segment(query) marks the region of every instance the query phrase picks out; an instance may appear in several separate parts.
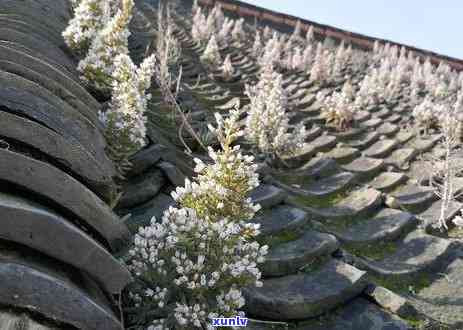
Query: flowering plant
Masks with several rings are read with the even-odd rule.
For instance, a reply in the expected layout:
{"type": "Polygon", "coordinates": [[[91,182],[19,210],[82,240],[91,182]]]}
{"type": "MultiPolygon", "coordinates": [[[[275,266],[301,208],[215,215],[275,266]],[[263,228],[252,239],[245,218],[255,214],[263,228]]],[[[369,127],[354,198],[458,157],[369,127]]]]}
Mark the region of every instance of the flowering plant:
{"type": "Polygon", "coordinates": [[[439,121],[439,117],[444,111],[442,106],[434,103],[431,99],[427,97],[423,101],[423,102],[416,106],[413,111],[412,114],[415,119],[417,124],[424,129],[426,135],[429,129],[437,126],[439,121]]]}
{"type": "Polygon", "coordinates": [[[380,81],[378,71],[377,69],[373,69],[371,73],[366,75],[362,81],[360,85],[360,89],[356,95],[355,104],[356,108],[360,110],[364,110],[370,107],[375,107],[384,102],[385,98],[385,88],[384,84],[380,81]]]}
{"type": "Polygon", "coordinates": [[[158,61],[157,71],[156,74],[161,92],[165,93],[166,91],[170,91],[175,81],[173,78],[172,67],[176,65],[181,55],[181,47],[179,42],[174,35],[174,33],[176,26],[172,18],[170,9],[167,5],[165,8],[159,4],[158,11],[157,29],[156,50],[158,61]]]}
{"type": "Polygon", "coordinates": [[[111,85],[111,80],[112,74],[116,67],[114,60],[118,54],[128,55],[128,38],[130,34],[128,26],[132,16],[132,11],[134,4],[133,0],[122,0],[122,8],[118,10],[116,14],[104,27],[96,36],[93,40],[86,58],[81,61],[78,66],[78,70],[82,73],[84,79],[96,88],[104,92],[109,92],[111,85]]]}
{"type": "Polygon", "coordinates": [[[354,111],[355,109],[352,102],[352,87],[348,81],[344,85],[342,92],[335,92],[329,96],[325,98],[318,94],[317,97],[322,103],[322,108],[321,117],[325,119],[328,125],[332,125],[338,130],[343,130],[351,126],[354,120],[354,111]]]}
{"type": "MultiPolygon", "coordinates": [[[[457,114],[451,110],[453,109],[443,108],[439,119],[442,135],[442,145],[444,152],[442,159],[435,156],[430,157],[431,174],[429,180],[429,184],[434,188],[434,192],[441,200],[439,218],[433,219],[431,225],[436,228],[443,230],[448,230],[447,222],[452,205],[461,197],[462,192],[458,192],[456,185],[457,177],[461,176],[462,171],[460,159],[458,155],[461,147],[461,122],[458,118],[457,114]]],[[[453,221],[455,225],[460,226],[463,224],[461,217],[456,217],[453,221]]]]}
{"type": "Polygon", "coordinates": [[[67,27],[62,34],[67,45],[76,52],[82,53],[86,53],[92,41],[102,28],[106,25],[109,20],[111,12],[111,1],[107,0],[82,0],[78,2],[76,1],[73,2],[74,10],[74,16],[70,21],[67,27]]]}
{"type": "Polygon", "coordinates": [[[221,65],[222,74],[224,78],[226,81],[230,81],[233,77],[234,71],[231,60],[230,55],[227,55],[222,66],[221,65]]]}
{"type": "Polygon", "coordinates": [[[289,125],[289,116],[287,112],[288,102],[284,88],[282,75],[274,71],[272,64],[267,64],[263,69],[261,73],[259,82],[254,86],[246,85],[246,95],[250,98],[250,103],[246,121],[246,138],[251,142],[262,152],[272,157],[293,154],[303,147],[305,143],[306,131],[304,124],[300,122],[291,132],[289,125]]]}
{"type": "Polygon", "coordinates": [[[328,50],[323,47],[322,43],[319,42],[317,45],[316,52],[314,57],[312,66],[310,70],[310,79],[315,82],[321,86],[325,85],[331,81],[331,77],[333,61],[333,54],[328,50]]]}
{"type": "MultiPolygon", "coordinates": [[[[269,65],[276,66],[280,65],[282,50],[282,45],[281,41],[276,32],[274,32],[272,38],[268,40],[265,44],[263,51],[261,51],[261,56],[258,60],[258,64],[263,68],[269,65]]],[[[257,47],[257,42],[261,40],[255,40],[255,43],[253,47],[257,47]]],[[[256,38],[261,36],[256,34],[256,38]]],[[[255,56],[257,56],[257,52],[256,54],[255,56]]]]}
{"type": "Polygon", "coordinates": [[[199,6],[194,10],[193,14],[192,25],[191,31],[193,39],[199,43],[208,38],[211,32],[209,29],[210,27],[208,26],[206,17],[203,13],[201,8],[199,6]]]}
{"type": "Polygon", "coordinates": [[[154,73],[156,60],[153,54],[144,60],[139,68],[135,66],[129,56],[124,54],[119,54],[114,60],[115,71],[112,74],[112,95],[109,108],[106,112],[100,112],[100,118],[105,126],[109,153],[110,156],[120,168],[121,172],[124,172],[124,167],[128,165],[127,160],[131,155],[142,148],[145,144],[146,129],[145,125],[146,121],[145,113],[148,101],[152,95],[145,93],[151,84],[151,79],[154,73]]]}
{"type": "Polygon", "coordinates": [[[243,134],[238,125],[239,112],[235,110],[230,112],[230,118],[224,119],[216,113],[218,128],[209,127],[218,137],[222,150],[217,152],[209,147],[209,155],[214,162],[207,164],[197,158],[195,171],[198,175],[192,182],[187,179],[184,187],[179,187],[171,194],[179,206],[166,209],[160,223],[153,218],[150,225],[140,229],[134,240],[134,246],[130,252],[129,268],[142,285],[135,285],[129,295],[140,309],[159,311],[157,320],[150,320],[151,325],[148,329],[160,329],[173,328],[179,329],[204,328],[212,328],[210,319],[216,317],[226,317],[244,314],[238,310],[245,304],[241,288],[250,285],[263,285],[260,281],[261,274],[256,264],[263,262],[268,246],[261,246],[253,240],[259,233],[259,225],[248,222],[260,208],[247,197],[250,191],[259,185],[253,157],[244,155],[240,151],[239,146],[232,146],[233,142],[243,134]]]}
{"type": "Polygon", "coordinates": [[[212,35],[209,40],[205,50],[204,51],[200,58],[204,63],[210,65],[214,66],[218,66],[221,62],[221,58],[218,45],[216,40],[215,35],[212,35]]]}
{"type": "Polygon", "coordinates": [[[241,19],[236,20],[234,26],[234,27],[231,33],[233,40],[237,41],[239,43],[243,41],[246,37],[246,34],[243,27],[244,23],[244,19],[243,18],[239,18],[241,19]]]}

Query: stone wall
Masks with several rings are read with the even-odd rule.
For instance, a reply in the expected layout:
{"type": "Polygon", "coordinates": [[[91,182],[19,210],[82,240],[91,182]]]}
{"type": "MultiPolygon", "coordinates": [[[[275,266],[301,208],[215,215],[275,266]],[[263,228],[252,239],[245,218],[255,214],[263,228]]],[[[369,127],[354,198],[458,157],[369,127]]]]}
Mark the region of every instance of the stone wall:
{"type": "Polygon", "coordinates": [[[281,13],[255,6],[235,0],[199,0],[199,4],[214,6],[216,3],[221,4],[224,10],[235,13],[240,16],[252,18],[264,23],[277,24],[286,28],[290,27],[291,29],[295,27],[297,21],[301,21],[303,31],[307,30],[311,25],[314,26],[314,32],[322,37],[328,37],[335,38],[365,49],[372,49],[375,41],[383,43],[387,43],[401,47],[403,46],[407,49],[425,58],[429,57],[434,64],[438,64],[441,61],[447,62],[452,68],[459,71],[463,70],[463,60],[458,59],[414,47],[383,39],[370,37],[357,33],[351,32],[327,25],[322,24],[281,13]]]}

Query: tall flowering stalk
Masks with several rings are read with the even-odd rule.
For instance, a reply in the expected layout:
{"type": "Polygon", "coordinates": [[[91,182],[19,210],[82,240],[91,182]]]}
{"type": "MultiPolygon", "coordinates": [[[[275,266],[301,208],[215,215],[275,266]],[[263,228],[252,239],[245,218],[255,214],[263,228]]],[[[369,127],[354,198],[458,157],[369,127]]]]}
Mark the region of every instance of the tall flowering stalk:
{"type": "Polygon", "coordinates": [[[261,33],[258,29],[256,29],[255,34],[254,41],[251,50],[251,55],[255,58],[259,58],[262,54],[263,53],[262,51],[263,45],[261,33]]]}
{"type": "Polygon", "coordinates": [[[303,51],[302,56],[302,68],[303,70],[307,70],[312,64],[313,60],[313,45],[310,43],[308,43],[303,51]]]}
{"type": "Polygon", "coordinates": [[[273,66],[269,64],[262,69],[259,82],[254,86],[246,85],[246,95],[250,98],[250,103],[246,121],[246,138],[251,142],[262,152],[273,158],[277,156],[289,155],[298,151],[305,143],[306,130],[303,123],[298,124],[291,133],[289,129],[288,102],[284,88],[282,75],[274,71],[273,66]]]}
{"type": "Polygon", "coordinates": [[[245,19],[241,18],[237,20],[236,19],[234,26],[234,27],[231,33],[232,37],[233,40],[239,42],[237,43],[241,43],[246,37],[246,33],[245,33],[243,25],[244,25],[244,20],[245,19]]]}
{"type": "Polygon", "coordinates": [[[324,48],[323,44],[319,42],[317,45],[316,52],[314,57],[313,64],[310,71],[310,79],[315,82],[321,86],[323,86],[330,82],[331,78],[331,73],[333,58],[333,54],[328,50],[324,48]]]}
{"type": "Polygon", "coordinates": [[[443,106],[435,103],[429,98],[427,97],[420,104],[415,107],[412,113],[418,127],[416,128],[423,128],[425,136],[428,132],[432,128],[436,128],[439,122],[439,117],[446,111],[443,106]]]}
{"type": "Polygon", "coordinates": [[[353,95],[352,88],[348,80],[344,85],[341,92],[335,92],[327,97],[322,97],[322,94],[318,94],[317,97],[322,104],[322,108],[321,117],[325,119],[327,124],[334,126],[338,130],[344,130],[351,126],[354,122],[354,118],[355,108],[352,102],[353,95]]]}
{"type": "Polygon", "coordinates": [[[282,45],[279,37],[276,32],[274,32],[272,38],[267,41],[266,42],[260,58],[258,58],[258,63],[261,67],[265,67],[269,65],[276,66],[280,65],[282,50],[282,45]]]}
{"type": "Polygon", "coordinates": [[[203,13],[201,7],[193,5],[193,14],[191,31],[193,39],[200,44],[202,44],[208,40],[213,35],[218,35],[218,41],[226,41],[222,38],[228,38],[228,36],[223,34],[229,32],[233,28],[234,22],[229,20],[230,19],[225,19],[221,6],[216,4],[207,16],[203,13]]]}
{"type": "Polygon", "coordinates": [[[158,69],[157,76],[160,83],[161,91],[170,91],[175,81],[172,77],[171,67],[176,65],[181,55],[181,48],[178,41],[174,35],[175,26],[168,7],[164,8],[160,4],[158,8],[157,33],[157,37],[155,46],[158,60],[158,69]]]}
{"type": "Polygon", "coordinates": [[[79,62],[78,70],[82,73],[84,79],[100,91],[108,93],[111,86],[111,76],[116,67],[114,59],[120,54],[128,55],[128,38],[130,34],[128,26],[132,16],[132,10],[134,6],[133,0],[122,0],[122,7],[118,10],[116,14],[97,35],[93,40],[86,58],[79,62]]]}
{"type": "Polygon", "coordinates": [[[298,20],[295,27],[293,32],[290,38],[291,42],[292,43],[297,42],[301,42],[303,41],[301,35],[302,28],[300,19],[298,20]]]}
{"type": "Polygon", "coordinates": [[[198,43],[201,43],[209,37],[211,32],[207,23],[207,21],[206,17],[203,13],[201,8],[197,7],[194,11],[192,21],[192,26],[191,31],[193,39],[198,43]]]}
{"type": "Polygon", "coordinates": [[[112,74],[112,95],[109,109],[104,113],[100,113],[100,119],[105,125],[109,154],[119,168],[122,173],[129,166],[128,162],[128,158],[145,145],[146,127],[146,121],[145,112],[147,107],[147,103],[151,96],[150,94],[146,94],[146,90],[150,87],[155,68],[155,57],[152,55],[144,60],[139,69],[135,66],[129,56],[124,54],[120,54],[114,60],[115,71],[112,74]]]}
{"type": "Polygon", "coordinates": [[[233,78],[234,70],[231,60],[230,55],[228,54],[225,59],[221,67],[222,74],[225,81],[229,81],[233,78]]]}
{"type": "MultiPolygon", "coordinates": [[[[461,123],[457,118],[455,114],[448,110],[440,116],[440,121],[443,137],[443,147],[445,151],[443,160],[435,158],[431,160],[433,172],[431,177],[430,183],[435,189],[435,193],[441,200],[439,218],[435,219],[432,225],[437,228],[447,230],[448,228],[446,221],[448,216],[448,212],[455,201],[462,193],[457,193],[455,189],[455,180],[461,173],[461,162],[457,155],[458,149],[461,145],[460,141],[461,123]]],[[[463,224],[457,221],[457,225],[463,224]]]]}
{"type": "Polygon", "coordinates": [[[73,4],[74,8],[74,17],[70,20],[69,24],[62,34],[67,45],[73,50],[78,53],[85,54],[88,50],[92,41],[103,27],[106,25],[110,18],[112,3],[115,0],[81,0],[77,2],[74,0],[73,4]]]}
{"type": "Polygon", "coordinates": [[[223,22],[222,26],[218,31],[217,35],[217,39],[218,43],[222,45],[226,45],[229,41],[231,37],[231,32],[233,29],[235,22],[234,20],[227,18],[225,18],[223,22]]]}
{"type": "Polygon", "coordinates": [[[216,40],[215,35],[212,35],[206,47],[206,48],[201,56],[201,61],[202,61],[206,64],[216,67],[220,65],[221,61],[221,58],[218,45],[216,40]]]}
{"type": "Polygon", "coordinates": [[[378,71],[374,68],[371,73],[366,75],[362,81],[360,85],[360,90],[356,93],[355,105],[358,110],[366,110],[375,107],[384,102],[385,94],[385,87],[379,79],[378,71]]]}
{"type": "Polygon", "coordinates": [[[306,40],[307,44],[309,44],[313,42],[314,40],[314,29],[313,25],[310,25],[310,26],[307,31],[306,34],[306,40]]]}
{"type": "Polygon", "coordinates": [[[195,171],[198,175],[192,182],[187,179],[184,187],[178,188],[171,194],[179,206],[166,209],[160,223],[153,218],[150,225],[140,229],[134,240],[134,246],[130,253],[131,259],[128,266],[138,281],[129,295],[139,309],[158,316],[156,320],[150,319],[149,329],[212,329],[210,318],[243,315],[239,310],[245,303],[241,289],[249,285],[261,286],[259,270],[257,264],[263,262],[268,246],[261,246],[254,240],[259,232],[259,226],[248,222],[260,208],[247,197],[250,191],[259,185],[258,176],[252,157],[241,154],[239,146],[232,146],[236,139],[244,134],[238,127],[239,112],[235,110],[230,112],[230,118],[224,119],[216,113],[217,128],[209,127],[218,137],[222,150],[218,152],[209,147],[209,155],[213,161],[210,165],[196,159],[195,171]]]}

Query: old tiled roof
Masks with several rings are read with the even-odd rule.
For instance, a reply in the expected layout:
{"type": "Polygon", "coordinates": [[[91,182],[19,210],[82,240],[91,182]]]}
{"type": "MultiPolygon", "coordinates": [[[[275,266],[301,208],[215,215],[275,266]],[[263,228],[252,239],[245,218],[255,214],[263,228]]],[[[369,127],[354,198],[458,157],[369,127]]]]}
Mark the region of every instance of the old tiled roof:
{"type": "Polygon", "coordinates": [[[219,3],[226,11],[234,13],[240,16],[254,18],[263,23],[268,22],[275,23],[294,28],[298,20],[302,23],[302,28],[306,29],[310,26],[314,26],[314,30],[322,37],[330,37],[343,40],[366,49],[372,49],[375,41],[383,43],[387,43],[401,47],[403,46],[408,50],[412,51],[422,56],[431,58],[433,63],[437,63],[443,61],[447,63],[454,69],[459,71],[463,69],[463,60],[440,54],[430,51],[384,39],[371,37],[358,33],[352,32],[331,26],[300,18],[290,15],[278,12],[261,7],[252,5],[238,0],[200,0],[199,3],[209,6],[213,6],[219,3]]]}
{"type": "MultiPolygon", "coordinates": [[[[129,233],[116,213],[123,217],[132,233],[174,203],[169,194],[173,187],[184,183],[185,174],[191,174],[191,159],[183,153],[183,144],[178,141],[178,120],[162,121],[162,96],[155,88],[146,126],[151,144],[132,158],[133,167],[123,187],[124,192],[114,213],[112,206],[116,189],[113,178],[115,171],[105,152],[105,141],[97,113],[102,105],[87,91],[76,70],[77,60],[69,54],[61,35],[71,15],[69,0],[0,0],[0,329],[65,329],[76,328],[102,330],[121,329],[120,314],[111,294],[118,293],[130,279],[127,270],[110,254],[119,252],[129,233]]],[[[319,92],[328,94],[341,87],[342,80],[327,86],[317,86],[305,72],[284,71],[284,84],[293,105],[291,123],[303,121],[308,130],[307,145],[300,153],[287,159],[285,169],[260,166],[262,185],[250,196],[264,208],[254,221],[262,225],[262,240],[270,245],[270,255],[263,267],[264,287],[247,289],[247,311],[252,318],[277,321],[272,324],[253,322],[253,329],[285,328],[284,322],[298,329],[349,330],[408,329],[407,320],[422,324],[411,302],[428,316],[459,327],[463,322],[461,271],[463,266],[457,257],[459,243],[436,232],[422,230],[417,219],[435,219],[441,207],[434,193],[417,183],[425,175],[426,163],[420,156],[441,153],[437,131],[424,138],[408,127],[413,106],[400,95],[392,102],[357,112],[355,127],[339,132],[326,125],[315,95],[319,92]]],[[[238,98],[245,102],[244,85],[255,81],[259,70],[257,60],[249,55],[252,37],[240,44],[225,45],[220,51],[229,56],[238,73],[233,81],[225,82],[199,60],[205,45],[198,45],[191,36],[191,1],[184,1],[176,20],[180,28],[176,33],[182,48],[183,80],[178,100],[198,131],[202,132],[217,110],[226,114],[238,98]]],[[[143,56],[155,33],[157,15],[153,1],[140,1],[132,23],[130,45],[133,56],[138,59],[143,56]]],[[[293,27],[298,19],[234,1],[219,0],[223,8],[241,16],[257,17],[263,22],[281,23],[293,27]]],[[[371,48],[375,39],[302,20],[304,24],[314,25],[320,36],[345,39],[364,48],[371,48]]],[[[456,69],[462,69],[462,61],[409,47],[413,51],[438,61],[445,60],[456,69]]],[[[183,139],[201,157],[194,139],[185,132],[183,139]]],[[[462,208],[459,201],[450,206],[449,220],[462,208]]],[[[351,80],[357,86],[365,73],[359,72],[351,80]]],[[[462,182],[458,181],[457,190],[463,190],[462,182]]],[[[206,4],[215,4],[213,0],[201,0],[206,4]]]]}

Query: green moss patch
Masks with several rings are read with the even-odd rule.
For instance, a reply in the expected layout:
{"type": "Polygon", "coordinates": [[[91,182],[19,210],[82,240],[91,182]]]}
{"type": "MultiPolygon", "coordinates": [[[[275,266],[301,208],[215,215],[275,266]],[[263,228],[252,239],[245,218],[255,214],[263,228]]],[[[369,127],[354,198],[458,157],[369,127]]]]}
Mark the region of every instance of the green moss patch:
{"type": "Polygon", "coordinates": [[[260,244],[265,244],[269,246],[274,246],[292,241],[297,239],[302,235],[299,233],[297,233],[293,231],[286,231],[273,235],[258,237],[258,240],[260,244]]]}
{"type": "Polygon", "coordinates": [[[381,260],[390,255],[394,254],[397,250],[398,246],[395,242],[377,242],[370,244],[354,244],[344,245],[343,248],[350,253],[354,255],[368,258],[372,260],[381,260]]]}
{"type": "Polygon", "coordinates": [[[327,208],[331,207],[335,205],[344,199],[348,196],[348,192],[341,192],[337,193],[321,198],[316,197],[298,196],[293,196],[289,197],[290,201],[298,205],[303,206],[315,208],[327,208]]]}
{"type": "Polygon", "coordinates": [[[377,285],[382,286],[394,292],[405,296],[409,294],[417,294],[423,289],[431,285],[434,279],[432,275],[426,273],[422,273],[409,278],[390,276],[385,277],[371,274],[368,275],[369,280],[377,285]]]}
{"type": "Polygon", "coordinates": [[[302,272],[308,274],[316,272],[322,268],[331,258],[331,256],[329,255],[325,255],[323,256],[319,256],[314,258],[305,265],[299,270],[302,272]]]}

